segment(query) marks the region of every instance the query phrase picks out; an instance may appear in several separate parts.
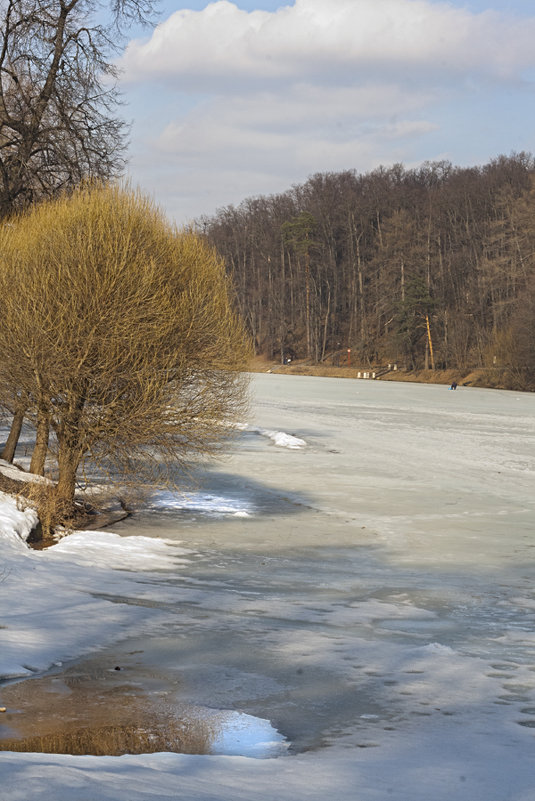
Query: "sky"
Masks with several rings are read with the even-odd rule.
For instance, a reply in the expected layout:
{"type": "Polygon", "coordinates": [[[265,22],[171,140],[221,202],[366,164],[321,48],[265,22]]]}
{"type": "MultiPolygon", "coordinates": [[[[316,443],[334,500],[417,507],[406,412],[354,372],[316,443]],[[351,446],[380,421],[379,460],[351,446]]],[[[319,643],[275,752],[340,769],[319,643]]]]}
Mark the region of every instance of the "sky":
{"type": "Polygon", "coordinates": [[[283,192],[316,173],[352,169],[361,173],[400,162],[409,168],[427,161],[449,160],[460,167],[482,164],[499,155],[535,150],[535,5],[529,0],[296,0],[286,4],[273,0],[191,0],[185,3],[162,0],[157,28],[136,32],[120,60],[126,117],[132,124],[129,153],[129,174],[133,182],[153,197],[179,226],[250,197],[283,192]]]}

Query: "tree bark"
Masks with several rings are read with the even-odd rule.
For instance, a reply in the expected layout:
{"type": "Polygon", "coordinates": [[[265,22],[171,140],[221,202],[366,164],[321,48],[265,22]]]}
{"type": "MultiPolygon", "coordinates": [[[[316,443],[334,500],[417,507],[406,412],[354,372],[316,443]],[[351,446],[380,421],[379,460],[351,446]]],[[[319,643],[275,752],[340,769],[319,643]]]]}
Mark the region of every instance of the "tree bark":
{"type": "Polygon", "coordinates": [[[72,451],[60,444],[58,459],[58,466],[59,476],[55,491],[55,496],[57,511],[62,517],[67,516],[71,513],[73,508],[76,485],[76,475],[81,459],[81,454],[75,451],[72,451]]]}
{"type": "Polygon", "coordinates": [[[49,415],[46,409],[39,409],[37,422],[35,446],[32,455],[30,467],[30,472],[39,475],[43,476],[48,449],[50,424],[49,415]]]}
{"type": "Polygon", "coordinates": [[[70,412],[57,432],[58,446],[58,480],[55,489],[56,514],[63,518],[68,517],[73,511],[76,483],[76,474],[84,453],[84,448],[82,442],[82,433],[80,423],[85,403],[85,394],[73,395],[70,412]]]}
{"type": "Polygon", "coordinates": [[[15,410],[12,421],[11,427],[8,438],[0,455],[0,458],[12,464],[20,435],[26,410],[25,406],[19,405],[15,410]]]}

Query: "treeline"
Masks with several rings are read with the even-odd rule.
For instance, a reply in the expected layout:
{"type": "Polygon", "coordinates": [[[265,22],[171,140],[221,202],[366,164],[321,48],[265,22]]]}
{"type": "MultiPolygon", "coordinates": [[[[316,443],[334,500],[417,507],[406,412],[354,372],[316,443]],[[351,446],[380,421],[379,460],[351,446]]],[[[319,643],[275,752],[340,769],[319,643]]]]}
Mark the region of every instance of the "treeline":
{"type": "Polygon", "coordinates": [[[225,259],[236,289],[239,306],[259,353],[276,359],[305,358],[318,362],[338,359],[349,347],[356,362],[373,365],[394,361],[411,369],[427,367],[448,368],[485,367],[507,371],[511,383],[529,388],[535,374],[535,219],[534,158],[527,153],[502,156],[481,167],[458,168],[448,162],[426,163],[417,169],[405,169],[401,164],[360,175],[354,171],[320,174],[280,195],[247,199],[239,206],[222,208],[214,217],[201,219],[199,227],[225,259]]]}

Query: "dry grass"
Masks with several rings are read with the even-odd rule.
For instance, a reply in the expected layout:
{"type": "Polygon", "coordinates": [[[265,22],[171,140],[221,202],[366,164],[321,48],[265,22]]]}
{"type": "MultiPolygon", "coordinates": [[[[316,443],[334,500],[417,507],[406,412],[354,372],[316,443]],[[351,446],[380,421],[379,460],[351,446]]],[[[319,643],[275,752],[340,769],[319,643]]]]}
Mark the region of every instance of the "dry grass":
{"type": "Polygon", "coordinates": [[[81,673],[74,667],[57,676],[47,676],[9,684],[2,688],[2,704],[7,710],[0,717],[0,751],[104,755],[140,754],[166,751],[179,753],[210,754],[213,742],[224,722],[224,713],[179,703],[174,695],[167,691],[148,691],[142,686],[145,679],[154,690],[154,676],[152,670],[147,675],[142,672],[127,677],[124,670],[102,667],[97,662],[81,673]]]}
{"type": "Polygon", "coordinates": [[[114,756],[162,752],[171,752],[189,754],[209,754],[214,731],[208,722],[198,719],[194,721],[152,723],[145,725],[138,724],[110,725],[69,729],[41,735],[35,735],[24,738],[10,738],[0,740],[0,751],[6,751],[78,755],[114,756]]]}

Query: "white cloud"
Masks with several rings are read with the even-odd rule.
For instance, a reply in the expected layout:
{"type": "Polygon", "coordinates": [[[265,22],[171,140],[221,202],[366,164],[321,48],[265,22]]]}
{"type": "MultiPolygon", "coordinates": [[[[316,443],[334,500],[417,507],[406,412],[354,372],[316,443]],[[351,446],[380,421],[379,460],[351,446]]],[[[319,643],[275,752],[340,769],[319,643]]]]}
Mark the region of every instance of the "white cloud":
{"type": "Polygon", "coordinates": [[[138,81],[156,76],[180,81],[181,85],[199,87],[206,81],[220,82],[236,76],[245,85],[253,80],[298,79],[331,71],[371,68],[398,69],[400,64],[410,67],[428,66],[456,72],[472,69],[505,77],[534,63],[535,19],[519,21],[489,11],[476,15],[445,3],[426,0],[300,0],[273,13],[261,11],[245,12],[227,0],[219,0],[198,12],[186,10],[178,11],[156,29],[148,42],[138,40],[131,43],[123,60],[127,80],[138,81]]]}
{"type": "Polygon", "coordinates": [[[223,152],[249,145],[261,148],[275,148],[281,136],[293,138],[298,136],[300,141],[316,137],[318,132],[330,130],[340,139],[352,139],[356,129],[389,116],[389,127],[397,117],[422,108],[430,99],[430,95],[414,93],[410,98],[395,85],[374,85],[360,87],[333,88],[298,85],[283,92],[263,92],[252,96],[244,95],[215,99],[167,125],[159,140],[159,145],[166,153],[175,150],[178,142],[183,153],[189,157],[204,154],[207,147],[223,152]]]}
{"type": "Polygon", "coordinates": [[[408,120],[403,117],[408,111],[420,108],[426,100],[417,94],[410,101],[394,86],[373,86],[350,89],[331,89],[305,86],[282,94],[268,93],[253,97],[244,96],[216,100],[168,124],[154,143],[155,147],[168,156],[174,154],[186,163],[213,164],[224,162],[227,168],[232,164],[239,170],[245,159],[261,158],[265,169],[274,169],[288,163],[305,165],[317,146],[323,152],[330,151],[326,169],[343,168],[344,160],[355,149],[356,141],[372,138],[377,145],[380,139],[390,139],[424,134],[435,129],[434,124],[424,119],[408,120]]]}
{"type": "MultiPolygon", "coordinates": [[[[471,152],[481,152],[499,126],[484,115],[495,113],[492,93],[520,87],[527,71],[535,67],[535,15],[521,20],[489,10],[476,14],[439,0],[298,0],[273,12],[242,10],[227,0],[218,0],[201,11],[177,10],[144,41],[131,42],[122,60],[125,87],[146,98],[143,109],[132,109],[138,120],[133,128],[131,172],[133,179],[154,194],[180,222],[253,195],[282,191],[316,172],[356,168],[363,171],[399,160],[407,164],[451,156],[454,139],[468,150],[467,131],[480,131],[471,152]]],[[[482,160],[514,148],[509,135],[506,147],[485,152],[482,160]]]]}
{"type": "Polygon", "coordinates": [[[436,128],[434,124],[425,120],[411,120],[369,121],[360,105],[354,115],[350,109],[335,123],[329,124],[322,117],[322,108],[305,102],[295,113],[292,125],[285,126],[278,105],[257,108],[258,116],[247,117],[247,103],[226,105],[221,101],[215,101],[213,106],[208,106],[166,126],[146,149],[143,168],[140,172],[144,186],[153,186],[158,199],[165,198],[166,205],[179,221],[185,222],[204,213],[211,214],[218,208],[254,195],[282,192],[314,172],[343,170],[360,163],[374,168],[384,161],[384,148],[388,149],[393,161],[405,160],[402,144],[408,139],[420,138],[436,128]]]}

